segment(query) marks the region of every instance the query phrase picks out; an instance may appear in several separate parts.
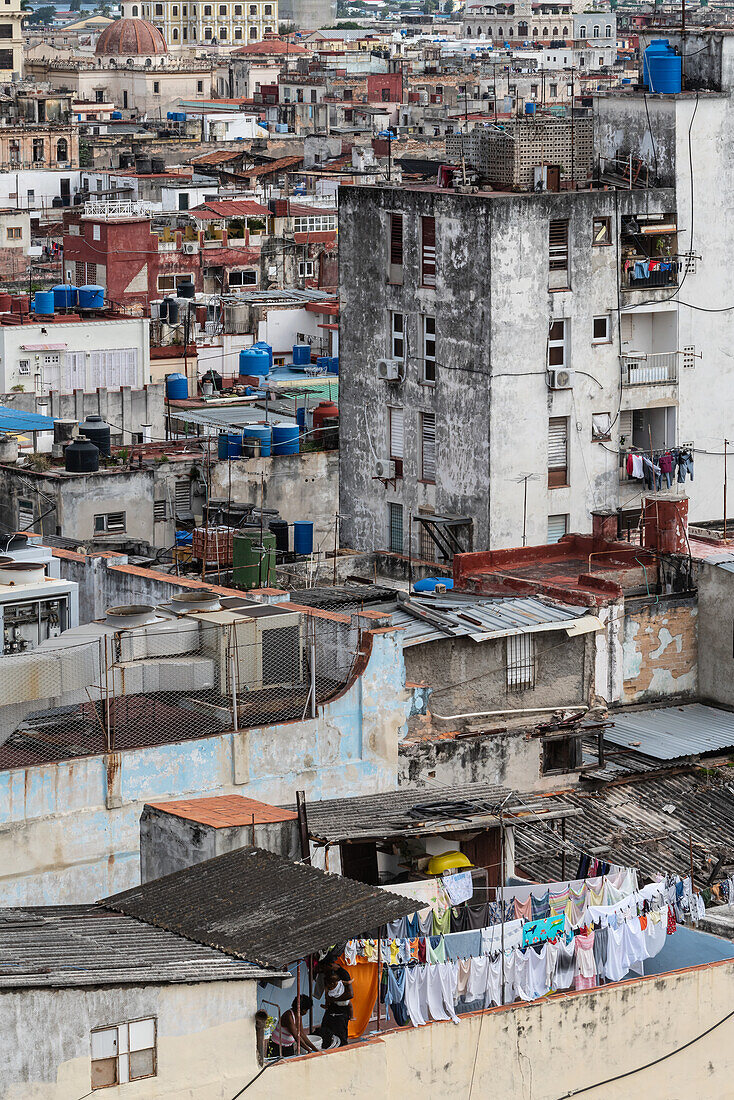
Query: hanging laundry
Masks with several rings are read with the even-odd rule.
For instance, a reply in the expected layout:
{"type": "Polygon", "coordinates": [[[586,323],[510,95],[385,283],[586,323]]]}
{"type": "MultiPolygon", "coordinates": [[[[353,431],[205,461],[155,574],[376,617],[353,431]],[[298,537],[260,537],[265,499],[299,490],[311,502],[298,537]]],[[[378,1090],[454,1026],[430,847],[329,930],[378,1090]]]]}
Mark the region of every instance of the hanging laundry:
{"type": "Polygon", "coordinates": [[[525,920],[532,920],[532,895],[522,902],[516,898],[514,900],[514,915],[516,919],[525,920]]]}
{"type": "Polygon", "coordinates": [[[393,1018],[398,1026],[403,1026],[409,1022],[409,1016],[404,1002],[406,986],[405,968],[397,968],[387,967],[387,984],[383,999],[386,1006],[390,1008],[393,1018]]]}
{"type": "Polygon", "coordinates": [[[585,934],[577,934],[574,941],[575,957],[576,966],[574,980],[574,989],[581,990],[593,988],[596,984],[596,966],[593,949],[595,934],[593,930],[585,934]]]}
{"type": "Polygon", "coordinates": [[[442,963],[446,961],[445,937],[441,936],[436,936],[425,939],[426,949],[426,961],[430,964],[442,963]]]}
{"type": "Polygon", "coordinates": [[[444,875],[441,881],[448,898],[452,905],[457,905],[472,898],[473,894],[473,883],[471,871],[466,871],[448,875],[444,875]]]}
{"type": "Polygon", "coordinates": [[[458,933],[453,933],[444,937],[446,960],[456,960],[481,955],[481,930],[477,929],[458,933]]]}

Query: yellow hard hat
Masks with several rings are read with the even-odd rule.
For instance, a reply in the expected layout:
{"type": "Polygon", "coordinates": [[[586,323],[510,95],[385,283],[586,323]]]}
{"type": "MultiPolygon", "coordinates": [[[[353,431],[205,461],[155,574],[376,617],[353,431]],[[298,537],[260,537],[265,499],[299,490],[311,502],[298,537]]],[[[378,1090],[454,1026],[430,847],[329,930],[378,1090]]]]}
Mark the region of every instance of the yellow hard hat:
{"type": "Polygon", "coordinates": [[[473,865],[465,854],[459,851],[449,851],[439,855],[433,856],[428,863],[428,870],[429,874],[437,875],[442,874],[447,871],[462,868],[472,868],[473,865]]]}

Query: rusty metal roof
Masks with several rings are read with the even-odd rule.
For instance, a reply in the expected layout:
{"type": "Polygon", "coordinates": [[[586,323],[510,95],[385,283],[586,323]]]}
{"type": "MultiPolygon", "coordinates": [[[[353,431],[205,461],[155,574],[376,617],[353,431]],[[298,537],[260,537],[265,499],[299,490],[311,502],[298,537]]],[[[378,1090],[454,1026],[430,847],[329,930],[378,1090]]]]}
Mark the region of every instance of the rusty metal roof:
{"type": "Polygon", "coordinates": [[[734,747],[734,712],[698,703],[691,703],[678,706],[659,707],[634,711],[626,711],[612,717],[609,725],[605,730],[605,740],[661,760],[674,760],[734,747]]]}
{"type": "Polygon", "coordinates": [[[245,847],[105,899],[101,905],[241,959],[253,960],[266,967],[282,968],[305,956],[362,935],[414,911],[416,901],[251,847],[245,847]]]}

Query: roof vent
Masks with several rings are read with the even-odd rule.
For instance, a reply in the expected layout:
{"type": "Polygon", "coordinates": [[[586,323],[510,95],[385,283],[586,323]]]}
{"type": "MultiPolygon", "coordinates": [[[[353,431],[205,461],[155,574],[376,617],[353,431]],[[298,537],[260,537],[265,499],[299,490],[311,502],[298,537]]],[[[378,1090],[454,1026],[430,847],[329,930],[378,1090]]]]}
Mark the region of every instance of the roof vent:
{"type": "Polygon", "coordinates": [[[208,589],[201,589],[178,593],[172,596],[170,602],[170,607],[176,612],[201,611],[216,611],[220,609],[220,603],[218,594],[208,589]]]}
{"type": "Polygon", "coordinates": [[[124,628],[131,628],[147,624],[155,620],[155,612],[153,606],[147,605],[130,604],[110,607],[106,611],[105,622],[109,625],[124,628]]]}

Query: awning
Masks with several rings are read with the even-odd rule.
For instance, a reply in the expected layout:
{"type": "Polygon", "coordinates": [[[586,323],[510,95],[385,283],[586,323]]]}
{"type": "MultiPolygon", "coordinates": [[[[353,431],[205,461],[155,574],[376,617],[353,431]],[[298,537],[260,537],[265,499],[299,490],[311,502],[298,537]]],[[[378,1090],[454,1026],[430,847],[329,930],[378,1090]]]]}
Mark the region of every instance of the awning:
{"type": "Polygon", "coordinates": [[[25,344],[21,345],[21,350],[36,352],[52,352],[66,350],[68,344],[64,342],[58,342],[60,343],[36,344],[25,344]]]}
{"type": "Polygon", "coordinates": [[[42,431],[53,431],[54,418],[22,410],[5,407],[0,407],[0,431],[15,433],[42,431]]]}

